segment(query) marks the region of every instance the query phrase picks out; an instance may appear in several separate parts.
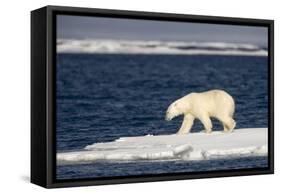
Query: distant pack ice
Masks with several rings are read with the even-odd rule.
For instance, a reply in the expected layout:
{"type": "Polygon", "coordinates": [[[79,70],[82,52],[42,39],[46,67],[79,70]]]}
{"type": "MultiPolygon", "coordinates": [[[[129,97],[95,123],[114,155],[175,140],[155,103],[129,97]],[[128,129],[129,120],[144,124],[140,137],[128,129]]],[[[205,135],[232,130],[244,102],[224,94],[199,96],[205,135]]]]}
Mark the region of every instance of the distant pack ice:
{"type": "Polygon", "coordinates": [[[100,143],[96,143],[86,146],[84,150],[78,151],[57,153],[57,161],[58,165],[71,164],[102,162],[117,162],[144,161],[179,160],[191,161],[192,160],[202,160],[237,157],[254,156],[266,156],[268,152],[267,141],[268,137],[267,128],[247,128],[243,129],[237,129],[232,133],[225,133],[218,131],[208,134],[202,132],[179,136],[180,135],[171,135],[155,136],[151,135],[135,137],[122,137],[112,142],[100,143]]]}
{"type": "Polygon", "coordinates": [[[268,54],[267,49],[253,44],[237,43],[213,42],[196,42],[174,41],[156,41],[134,40],[125,40],[91,39],[57,39],[57,53],[76,53],[109,54],[174,54],[195,55],[199,54],[210,55],[236,55],[259,56],[267,56],[268,54]]]}

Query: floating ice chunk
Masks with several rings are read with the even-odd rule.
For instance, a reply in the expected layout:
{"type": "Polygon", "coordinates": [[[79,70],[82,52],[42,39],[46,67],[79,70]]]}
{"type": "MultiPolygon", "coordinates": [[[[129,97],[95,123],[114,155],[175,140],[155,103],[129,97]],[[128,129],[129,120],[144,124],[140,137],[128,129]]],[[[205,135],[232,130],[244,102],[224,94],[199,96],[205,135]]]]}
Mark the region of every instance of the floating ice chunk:
{"type": "Polygon", "coordinates": [[[267,128],[249,128],[245,129],[235,129],[233,133],[215,132],[210,134],[202,133],[192,133],[185,135],[173,135],[153,136],[123,137],[111,142],[103,143],[97,143],[86,146],[84,150],[72,152],[57,153],[57,161],[59,165],[81,163],[90,163],[100,161],[116,162],[123,161],[154,160],[202,160],[233,157],[258,156],[267,155],[268,150],[267,145],[267,128]]]}

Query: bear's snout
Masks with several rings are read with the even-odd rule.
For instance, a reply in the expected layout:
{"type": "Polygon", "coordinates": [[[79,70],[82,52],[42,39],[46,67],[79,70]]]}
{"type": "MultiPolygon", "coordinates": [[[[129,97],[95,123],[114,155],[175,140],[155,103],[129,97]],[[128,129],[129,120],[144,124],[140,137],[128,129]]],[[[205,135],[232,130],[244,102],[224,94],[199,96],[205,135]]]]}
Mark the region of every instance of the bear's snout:
{"type": "Polygon", "coordinates": [[[166,112],[165,120],[168,121],[172,120],[172,117],[169,111],[166,112]]]}

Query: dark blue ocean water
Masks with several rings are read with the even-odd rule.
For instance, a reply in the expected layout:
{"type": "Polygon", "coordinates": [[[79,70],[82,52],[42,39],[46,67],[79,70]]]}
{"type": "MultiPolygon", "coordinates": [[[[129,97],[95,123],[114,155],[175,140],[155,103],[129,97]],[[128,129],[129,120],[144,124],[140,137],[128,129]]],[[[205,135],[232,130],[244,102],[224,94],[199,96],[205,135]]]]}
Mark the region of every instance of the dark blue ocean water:
{"type": "MultiPolygon", "coordinates": [[[[211,89],[223,89],[234,97],[236,104],[235,119],[237,123],[236,128],[268,127],[267,111],[268,107],[267,82],[267,57],[245,56],[202,56],[172,55],[118,55],[100,54],[96,55],[78,54],[58,54],[57,59],[57,127],[57,152],[83,149],[87,145],[99,142],[108,142],[124,136],[138,136],[150,134],[157,135],[171,134],[176,133],[181,124],[182,116],[168,122],[164,120],[166,110],[171,102],[191,92],[199,92],[211,89]]],[[[57,178],[61,179],[74,178],[85,178],[145,174],[154,174],[172,172],[183,172],[243,168],[267,167],[267,157],[249,157],[237,159],[204,161],[200,162],[181,162],[177,161],[161,162],[117,163],[103,163],[57,166],[57,178]]],[[[197,120],[191,131],[195,132],[203,129],[202,124],[197,120]]],[[[218,121],[213,120],[214,130],[223,130],[218,121]]]]}

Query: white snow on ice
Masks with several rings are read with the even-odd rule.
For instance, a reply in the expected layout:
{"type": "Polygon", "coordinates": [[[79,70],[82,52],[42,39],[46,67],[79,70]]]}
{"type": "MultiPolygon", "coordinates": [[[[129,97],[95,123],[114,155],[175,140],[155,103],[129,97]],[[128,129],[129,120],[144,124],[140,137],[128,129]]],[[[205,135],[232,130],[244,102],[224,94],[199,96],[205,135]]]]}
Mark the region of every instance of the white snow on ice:
{"type": "Polygon", "coordinates": [[[267,144],[268,137],[267,132],[267,128],[246,128],[244,129],[236,129],[231,133],[225,133],[221,131],[212,132],[210,135],[203,132],[196,133],[192,133],[185,135],[165,135],[155,136],[151,135],[135,137],[122,137],[112,142],[100,143],[96,143],[86,146],[84,150],[71,152],[57,153],[57,161],[58,165],[84,163],[90,163],[100,161],[116,162],[127,161],[133,161],[148,160],[152,161],[157,160],[204,160],[222,158],[253,156],[266,156],[268,151],[267,144]]]}
{"type": "Polygon", "coordinates": [[[119,54],[176,54],[195,55],[199,54],[210,55],[236,55],[259,56],[267,56],[267,49],[252,44],[236,43],[214,42],[195,42],[173,41],[158,41],[130,40],[90,39],[59,39],[57,42],[57,53],[96,53],[119,54]]]}

